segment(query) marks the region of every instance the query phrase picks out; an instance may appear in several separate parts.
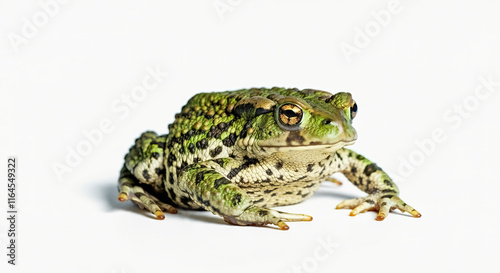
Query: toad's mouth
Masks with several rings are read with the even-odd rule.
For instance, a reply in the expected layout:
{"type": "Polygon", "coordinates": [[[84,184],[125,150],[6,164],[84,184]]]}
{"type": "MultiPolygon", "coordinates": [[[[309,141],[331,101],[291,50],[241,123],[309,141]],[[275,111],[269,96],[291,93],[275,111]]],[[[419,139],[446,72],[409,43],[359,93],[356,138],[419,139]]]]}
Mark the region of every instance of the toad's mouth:
{"type": "Polygon", "coordinates": [[[335,149],[333,150],[339,149],[345,146],[353,145],[355,142],[355,140],[351,140],[349,141],[339,141],[335,143],[312,142],[308,144],[292,145],[294,144],[288,145],[263,145],[259,147],[263,148],[268,149],[299,150],[303,150],[322,149],[328,150],[335,149]]]}

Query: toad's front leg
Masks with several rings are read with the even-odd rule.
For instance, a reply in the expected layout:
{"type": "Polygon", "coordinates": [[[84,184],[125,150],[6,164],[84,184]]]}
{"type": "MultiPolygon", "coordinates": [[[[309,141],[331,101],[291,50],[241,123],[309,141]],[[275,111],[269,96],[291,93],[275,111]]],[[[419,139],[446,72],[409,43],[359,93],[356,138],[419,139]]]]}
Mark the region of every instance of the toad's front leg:
{"type": "Polygon", "coordinates": [[[385,172],[374,163],[362,156],[348,149],[343,148],[336,152],[336,156],[342,163],[343,167],[341,171],[350,181],[360,189],[369,194],[368,196],[344,201],[337,205],[337,209],[347,208],[352,209],[350,215],[354,216],[362,212],[369,210],[377,210],[378,214],[376,220],[380,221],[385,219],[391,209],[397,208],[403,212],[408,212],[415,217],[421,217],[421,214],[415,209],[403,201],[399,196],[399,191],[397,186],[385,172]]]}
{"type": "MultiPolygon", "coordinates": [[[[286,230],[290,227],[284,222],[291,221],[311,221],[312,217],[307,215],[287,213],[271,209],[255,206],[252,199],[238,186],[227,178],[210,167],[212,161],[207,161],[191,165],[184,169],[179,179],[179,187],[190,196],[193,201],[212,213],[223,217],[225,221],[231,224],[242,225],[250,225],[261,226],[269,224],[277,225],[280,229],[286,230]]],[[[224,159],[226,162],[232,159],[224,159]]]]}

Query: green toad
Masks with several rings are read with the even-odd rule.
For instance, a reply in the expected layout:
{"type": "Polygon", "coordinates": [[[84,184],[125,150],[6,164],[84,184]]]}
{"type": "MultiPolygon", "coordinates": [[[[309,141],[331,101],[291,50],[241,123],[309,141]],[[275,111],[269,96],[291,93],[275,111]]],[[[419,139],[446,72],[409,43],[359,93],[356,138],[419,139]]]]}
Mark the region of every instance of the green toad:
{"type": "Polygon", "coordinates": [[[329,177],[334,173],[340,172],[357,187],[368,194],[366,197],[343,201],[336,207],[352,209],[350,216],[369,210],[378,210],[377,220],[383,220],[391,209],[397,208],[420,218],[420,213],[400,199],[398,188],[388,175],[374,163],[357,153],[343,147],[353,144],[358,136],[351,124],[358,108],[350,93],[341,92],[334,95],[324,91],[307,89],[303,90],[274,87],[270,89],[258,88],[224,92],[198,94],[191,98],[169,127],[169,134],[159,135],[149,131],[142,134],[135,142],[126,156],[119,180],[119,201],[129,200],[155,214],[158,219],[165,219],[163,212],[176,213],[178,208],[189,209],[204,209],[222,217],[229,223],[239,225],[276,225],[281,229],[288,229],[287,221],[311,221],[312,216],[282,212],[270,208],[298,203],[311,196],[323,181],[336,181],[329,177]]]}

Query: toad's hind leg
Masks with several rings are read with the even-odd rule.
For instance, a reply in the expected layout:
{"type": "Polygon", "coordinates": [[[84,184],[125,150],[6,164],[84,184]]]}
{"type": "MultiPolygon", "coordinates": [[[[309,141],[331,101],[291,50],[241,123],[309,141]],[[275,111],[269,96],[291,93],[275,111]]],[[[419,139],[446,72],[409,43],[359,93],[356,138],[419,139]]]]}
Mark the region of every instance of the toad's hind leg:
{"type": "Polygon", "coordinates": [[[172,206],[159,200],[158,196],[162,195],[165,170],[163,164],[163,159],[165,144],[165,136],[159,136],[153,132],[145,132],[135,141],[135,145],[130,148],[129,152],[125,157],[125,163],[120,173],[119,183],[118,187],[119,193],[118,199],[123,202],[129,199],[140,207],[146,209],[155,214],[158,219],[164,219],[163,211],[170,213],[175,213],[178,211],[172,206]]]}
{"type": "MultiPolygon", "coordinates": [[[[225,221],[231,224],[261,226],[271,224],[277,225],[280,229],[286,230],[290,227],[284,222],[291,221],[311,221],[313,217],[302,214],[295,214],[283,212],[258,206],[240,187],[212,168],[208,167],[211,162],[208,161],[200,163],[194,164],[183,170],[180,179],[180,186],[191,198],[195,202],[205,209],[215,214],[223,217],[225,221]]],[[[219,164],[225,164],[231,159],[224,159],[219,164]]]]}
{"type": "Polygon", "coordinates": [[[157,218],[161,220],[165,218],[163,212],[172,213],[177,213],[177,209],[169,204],[162,201],[153,195],[154,191],[150,189],[144,189],[147,188],[151,188],[146,185],[139,182],[130,172],[124,165],[121,171],[118,188],[119,193],[118,200],[125,203],[128,199],[137,205],[142,209],[145,209],[149,211],[154,214],[157,218]]]}

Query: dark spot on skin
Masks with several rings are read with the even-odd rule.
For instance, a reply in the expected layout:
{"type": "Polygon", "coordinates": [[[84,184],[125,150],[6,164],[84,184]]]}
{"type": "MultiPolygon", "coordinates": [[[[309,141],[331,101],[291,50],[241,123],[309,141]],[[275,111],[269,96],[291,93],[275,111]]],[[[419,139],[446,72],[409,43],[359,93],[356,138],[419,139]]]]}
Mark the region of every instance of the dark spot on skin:
{"type": "Polygon", "coordinates": [[[196,143],[197,148],[202,149],[203,149],[207,148],[208,144],[208,143],[206,139],[203,139],[201,140],[196,143]]]}
{"type": "Polygon", "coordinates": [[[356,157],[357,160],[364,160],[365,158],[361,155],[358,154],[356,157]]]}
{"type": "Polygon", "coordinates": [[[174,177],[172,172],[170,172],[169,175],[169,183],[172,184],[174,183],[174,177]]]}
{"type": "Polygon", "coordinates": [[[272,192],[271,197],[275,197],[277,194],[278,193],[273,193],[272,192]]]}
{"type": "Polygon", "coordinates": [[[175,200],[176,199],[176,195],[172,188],[168,189],[169,196],[171,200],[175,200]]]}
{"type": "Polygon", "coordinates": [[[252,127],[252,120],[249,120],[244,126],[243,130],[241,132],[241,138],[245,138],[247,135],[248,130],[252,127]]]}
{"type": "Polygon", "coordinates": [[[314,163],[310,163],[312,164],[308,164],[307,167],[307,172],[312,172],[314,165],[314,163]]]}
{"type": "Polygon", "coordinates": [[[201,183],[204,179],[204,174],[205,176],[206,171],[202,171],[196,174],[195,183],[197,184],[201,183]]]}
{"type": "Polygon", "coordinates": [[[210,155],[211,157],[215,157],[221,153],[222,152],[222,148],[223,147],[219,146],[214,149],[210,150],[210,155]]]}
{"type": "Polygon", "coordinates": [[[148,170],[143,170],[143,173],[142,174],[146,181],[149,181],[150,177],[148,170]]]}
{"type": "Polygon", "coordinates": [[[151,152],[151,157],[155,158],[153,159],[158,159],[160,156],[161,155],[157,152],[153,152],[152,154],[151,152]]]}
{"type": "MultiPolygon", "coordinates": [[[[209,133],[211,138],[212,137],[218,139],[219,139],[223,131],[223,130],[220,129],[218,125],[213,125],[210,129],[209,133]]],[[[207,135],[208,137],[208,134],[207,135]]]]}
{"type": "Polygon", "coordinates": [[[269,178],[267,178],[263,180],[262,179],[261,183],[269,183],[271,180],[269,178]]]}
{"type": "Polygon", "coordinates": [[[178,152],[181,154],[185,154],[185,151],[183,147],[180,147],[178,152]]]}
{"type": "Polygon", "coordinates": [[[279,161],[278,161],[275,166],[277,170],[278,168],[278,170],[281,169],[283,166],[283,162],[279,161]]]}
{"type": "Polygon", "coordinates": [[[193,159],[194,164],[195,163],[200,162],[200,158],[197,157],[193,159]]]}
{"type": "Polygon", "coordinates": [[[392,187],[393,185],[391,181],[389,180],[384,180],[384,182],[387,186],[392,187]]]}
{"type": "Polygon", "coordinates": [[[281,176],[277,178],[280,180],[284,180],[284,179],[283,175],[279,175],[281,176]]]}
{"type": "Polygon", "coordinates": [[[357,168],[354,166],[352,166],[351,171],[352,174],[356,174],[357,172],[357,168]]]}
{"type": "Polygon", "coordinates": [[[172,153],[170,154],[169,155],[167,161],[167,162],[169,166],[173,165],[173,163],[177,160],[174,154],[172,153]]]}
{"type": "Polygon", "coordinates": [[[267,215],[268,215],[268,211],[262,210],[259,211],[259,216],[263,217],[267,215]]]}
{"type": "Polygon", "coordinates": [[[257,203],[263,202],[264,200],[264,198],[260,198],[260,199],[254,201],[254,204],[257,203]]]}
{"type": "Polygon", "coordinates": [[[391,198],[395,195],[389,195],[391,194],[387,195],[384,195],[380,197],[380,199],[387,198],[391,198]]]}
{"type": "Polygon", "coordinates": [[[320,171],[319,175],[322,175],[326,168],[326,166],[323,166],[321,171],[320,171]]]}
{"type": "Polygon", "coordinates": [[[257,116],[268,113],[273,111],[273,108],[269,109],[264,108],[260,107],[256,109],[255,114],[257,116]]]}
{"type": "Polygon", "coordinates": [[[233,113],[238,116],[240,117],[245,113],[251,113],[252,110],[254,110],[254,105],[250,103],[244,103],[246,104],[241,104],[237,106],[233,109],[233,113]]]}
{"type": "Polygon", "coordinates": [[[382,170],[374,163],[367,165],[364,170],[363,173],[368,177],[374,172],[378,170],[382,170]]]}
{"type": "Polygon", "coordinates": [[[322,142],[314,141],[309,143],[311,144],[309,145],[319,145],[324,144],[322,142]]]}
{"type": "Polygon", "coordinates": [[[185,161],[184,160],[181,164],[181,168],[180,166],[181,170],[188,166],[187,162],[185,161]]]}
{"type": "Polygon", "coordinates": [[[277,189],[275,187],[274,189],[270,189],[264,190],[264,194],[268,194],[277,189]]]}
{"type": "Polygon", "coordinates": [[[266,172],[267,176],[268,174],[269,176],[273,174],[273,173],[271,169],[267,169],[266,172]]]}
{"type": "Polygon", "coordinates": [[[222,141],[224,146],[229,147],[234,146],[234,145],[236,141],[236,137],[235,133],[232,133],[222,141]]]}
{"type": "Polygon", "coordinates": [[[301,197],[304,198],[308,196],[310,194],[308,193],[304,193],[306,194],[302,194],[301,197]]]}
{"type": "Polygon", "coordinates": [[[181,198],[181,203],[185,205],[184,206],[188,207],[190,206],[189,204],[191,201],[191,199],[187,198],[189,197],[184,196],[182,197],[181,198]]]}
{"type": "MultiPolygon", "coordinates": [[[[349,159],[350,158],[353,156],[352,152],[349,152],[348,155],[349,159]]],[[[339,157],[340,159],[340,156],[339,157]]]]}
{"type": "Polygon", "coordinates": [[[384,193],[394,193],[396,192],[392,189],[385,189],[380,192],[384,193]]]}
{"type": "Polygon", "coordinates": [[[305,140],[305,139],[300,133],[300,131],[290,131],[286,139],[287,144],[290,145],[293,143],[291,142],[297,142],[300,144],[302,144],[305,140]]]}
{"type": "Polygon", "coordinates": [[[283,194],[288,195],[294,194],[292,193],[294,192],[289,191],[288,191],[283,194]]]}
{"type": "Polygon", "coordinates": [[[235,205],[239,205],[241,201],[242,195],[240,193],[236,193],[238,194],[233,195],[232,199],[232,203],[235,205]]]}
{"type": "Polygon", "coordinates": [[[306,178],[307,178],[307,176],[304,176],[300,177],[292,181],[293,182],[297,182],[306,178]]]}
{"type": "Polygon", "coordinates": [[[372,200],[368,200],[370,199],[366,200],[365,199],[365,203],[371,204],[372,205],[376,203],[372,200]]]}
{"type": "Polygon", "coordinates": [[[214,183],[214,188],[217,189],[222,185],[232,183],[229,180],[224,177],[222,177],[217,179],[216,179],[214,183]]]}
{"type": "Polygon", "coordinates": [[[219,165],[219,166],[224,167],[224,160],[221,158],[213,160],[213,161],[219,165]]]}
{"type": "Polygon", "coordinates": [[[381,206],[386,206],[387,204],[387,202],[383,202],[382,201],[381,206]]]}
{"type": "Polygon", "coordinates": [[[358,178],[359,185],[362,185],[363,183],[363,178],[361,177],[358,178]]]}
{"type": "Polygon", "coordinates": [[[163,170],[161,168],[157,167],[156,169],[155,167],[155,172],[157,175],[161,175],[163,170]]]}
{"type": "Polygon", "coordinates": [[[165,149],[166,143],[164,142],[155,142],[155,143],[159,148],[164,149],[165,149]]]}
{"type": "Polygon", "coordinates": [[[224,122],[220,122],[218,125],[219,129],[223,131],[224,131],[224,130],[226,127],[226,123],[224,122]]]}
{"type": "Polygon", "coordinates": [[[258,159],[254,158],[250,158],[246,156],[244,158],[244,163],[238,167],[234,168],[230,170],[227,176],[228,179],[231,179],[235,177],[240,171],[249,167],[249,166],[257,164],[259,162],[258,159]]]}
{"type": "Polygon", "coordinates": [[[332,95],[332,96],[326,99],[325,101],[326,103],[330,103],[333,99],[335,96],[336,95],[332,95]]]}
{"type": "Polygon", "coordinates": [[[192,143],[190,143],[188,147],[188,150],[191,151],[189,152],[194,154],[195,152],[195,145],[192,143]]]}
{"type": "Polygon", "coordinates": [[[316,185],[313,183],[308,185],[307,185],[302,188],[310,188],[316,185]]]}

